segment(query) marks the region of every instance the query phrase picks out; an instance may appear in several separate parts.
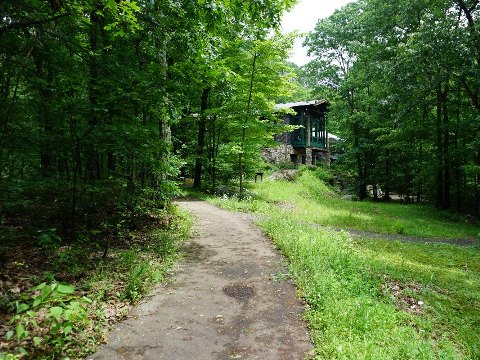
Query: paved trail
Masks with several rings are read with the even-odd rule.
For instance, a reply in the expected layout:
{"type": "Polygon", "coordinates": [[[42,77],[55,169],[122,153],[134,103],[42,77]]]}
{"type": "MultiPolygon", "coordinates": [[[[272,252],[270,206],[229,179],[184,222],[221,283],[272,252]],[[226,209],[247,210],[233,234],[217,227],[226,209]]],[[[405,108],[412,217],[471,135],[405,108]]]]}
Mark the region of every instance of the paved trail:
{"type": "Polygon", "coordinates": [[[273,247],[271,243],[253,224],[247,215],[222,210],[202,201],[185,201],[178,204],[190,211],[197,219],[195,230],[197,234],[185,247],[186,256],[179,263],[171,278],[172,282],[157,289],[132,312],[131,316],[112,332],[109,342],[88,359],[126,359],[213,360],[248,359],[275,360],[305,359],[312,347],[308,339],[307,328],[301,319],[303,311],[302,305],[295,295],[295,288],[289,281],[274,281],[271,275],[285,272],[285,261],[273,247]]]}

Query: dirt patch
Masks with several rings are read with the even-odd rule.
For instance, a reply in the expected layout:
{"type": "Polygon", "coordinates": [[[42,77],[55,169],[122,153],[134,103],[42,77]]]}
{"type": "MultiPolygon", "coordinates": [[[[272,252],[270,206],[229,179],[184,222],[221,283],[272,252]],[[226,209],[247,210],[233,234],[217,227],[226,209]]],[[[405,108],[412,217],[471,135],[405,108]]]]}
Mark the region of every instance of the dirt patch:
{"type": "Polygon", "coordinates": [[[269,175],[268,180],[282,181],[293,181],[297,178],[298,174],[298,170],[292,169],[288,169],[284,170],[281,170],[274,173],[270,176],[269,175]]]}
{"type": "Polygon", "coordinates": [[[396,306],[403,311],[407,312],[411,314],[422,314],[425,310],[425,305],[423,301],[417,299],[422,289],[422,285],[416,283],[412,283],[404,284],[397,281],[390,280],[383,284],[381,289],[383,293],[389,295],[393,300],[396,306]]]}
{"type": "Polygon", "coordinates": [[[283,210],[292,211],[296,209],[296,207],[294,204],[287,202],[280,201],[276,201],[275,203],[274,201],[275,206],[283,210]]]}
{"type": "Polygon", "coordinates": [[[230,296],[241,302],[243,302],[249,299],[254,296],[255,292],[253,287],[241,284],[233,284],[224,287],[223,292],[229,296],[230,296]]]}

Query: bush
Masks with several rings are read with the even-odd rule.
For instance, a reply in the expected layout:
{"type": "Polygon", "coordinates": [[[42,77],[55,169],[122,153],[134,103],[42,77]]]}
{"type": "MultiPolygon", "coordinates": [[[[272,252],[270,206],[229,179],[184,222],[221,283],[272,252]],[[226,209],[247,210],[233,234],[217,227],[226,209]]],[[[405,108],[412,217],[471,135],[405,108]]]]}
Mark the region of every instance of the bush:
{"type": "Polygon", "coordinates": [[[332,186],[335,185],[335,177],[330,168],[323,166],[319,166],[321,167],[317,167],[314,171],[315,175],[322,181],[332,186]]]}

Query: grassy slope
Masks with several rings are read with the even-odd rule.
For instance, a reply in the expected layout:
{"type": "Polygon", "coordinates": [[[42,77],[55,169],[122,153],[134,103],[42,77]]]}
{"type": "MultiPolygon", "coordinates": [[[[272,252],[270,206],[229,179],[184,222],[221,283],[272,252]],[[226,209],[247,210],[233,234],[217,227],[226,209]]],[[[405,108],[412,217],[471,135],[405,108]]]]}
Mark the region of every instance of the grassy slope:
{"type": "Polygon", "coordinates": [[[307,317],[312,331],[311,335],[319,359],[457,359],[480,358],[480,253],[478,249],[439,244],[417,244],[365,239],[352,240],[347,234],[306,226],[305,221],[384,233],[402,232],[410,235],[452,238],[475,236],[479,229],[466,223],[446,221],[447,213],[439,213],[432,209],[418,206],[349,202],[338,199],[310,172],[304,172],[296,183],[278,182],[267,182],[253,186],[251,190],[258,193],[258,199],[240,203],[233,199],[217,199],[212,201],[227,208],[259,212],[267,215],[258,223],[291,261],[291,273],[308,305],[307,317]]]}
{"type": "Polygon", "coordinates": [[[357,202],[347,201],[340,199],[315,177],[314,172],[304,171],[296,183],[288,182],[265,182],[254,188],[260,198],[270,202],[281,201],[294,204],[297,210],[291,214],[297,219],[302,219],[324,225],[345,228],[349,228],[382,233],[402,234],[414,236],[436,238],[448,238],[475,237],[480,230],[468,223],[456,221],[454,227],[451,223],[459,217],[447,212],[441,212],[431,207],[391,203],[357,202]]]}

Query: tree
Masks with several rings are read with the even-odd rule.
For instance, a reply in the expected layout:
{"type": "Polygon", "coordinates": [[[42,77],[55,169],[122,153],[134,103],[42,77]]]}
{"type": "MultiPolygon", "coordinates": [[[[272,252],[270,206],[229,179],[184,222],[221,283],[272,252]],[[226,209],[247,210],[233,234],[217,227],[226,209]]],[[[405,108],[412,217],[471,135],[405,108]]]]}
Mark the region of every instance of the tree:
{"type": "Polygon", "coordinates": [[[415,2],[403,1],[388,3],[375,0],[367,0],[346,6],[327,19],[321,20],[306,42],[316,59],[306,67],[316,76],[317,92],[327,91],[334,100],[330,119],[348,141],[346,159],[354,160],[357,171],[357,192],[362,199],[365,195],[364,184],[381,185],[387,198],[390,191],[399,192],[409,198],[414,197],[419,201],[425,198],[444,210],[455,204],[457,209],[478,211],[476,202],[468,196],[469,189],[478,194],[473,167],[477,152],[467,150],[475,148],[478,135],[478,119],[467,105],[469,99],[474,109],[475,98],[468,93],[474,86],[472,65],[475,61],[475,48],[468,13],[476,11],[476,2],[465,6],[456,1],[415,2]],[[471,129],[468,134],[462,129],[471,129]]]}
{"type": "MultiPolygon", "coordinates": [[[[224,115],[228,108],[240,110],[230,104],[239,100],[240,76],[250,77],[242,70],[235,74],[232,44],[242,44],[242,50],[254,33],[265,39],[270,29],[278,25],[281,13],[294,1],[169,1],[97,1],[42,2],[26,0],[2,5],[3,24],[0,28],[0,94],[2,103],[0,107],[0,186],[9,190],[3,193],[7,198],[16,194],[21,197],[36,193],[39,205],[48,202],[55,205],[43,221],[52,222],[64,232],[63,237],[74,239],[79,231],[90,226],[107,227],[125,217],[129,225],[149,206],[166,207],[177,191],[174,182],[182,162],[173,152],[172,140],[182,138],[181,134],[173,133],[181,119],[189,119],[189,128],[211,121],[207,108],[217,100],[217,123],[238,121],[239,113],[224,115]],[[229,72],[236,85],[225,84],[222,77],[229,72]],[[193,113],[203,114],[198,118],[186,116],[193,113]]],[[[206,143],[202,144],[204,129],[198,126],[197,160],[205,156],[206,143]]],[[[219,154],[229,138],[207,135],[218,139],[214,153],[219,154]]]]}

